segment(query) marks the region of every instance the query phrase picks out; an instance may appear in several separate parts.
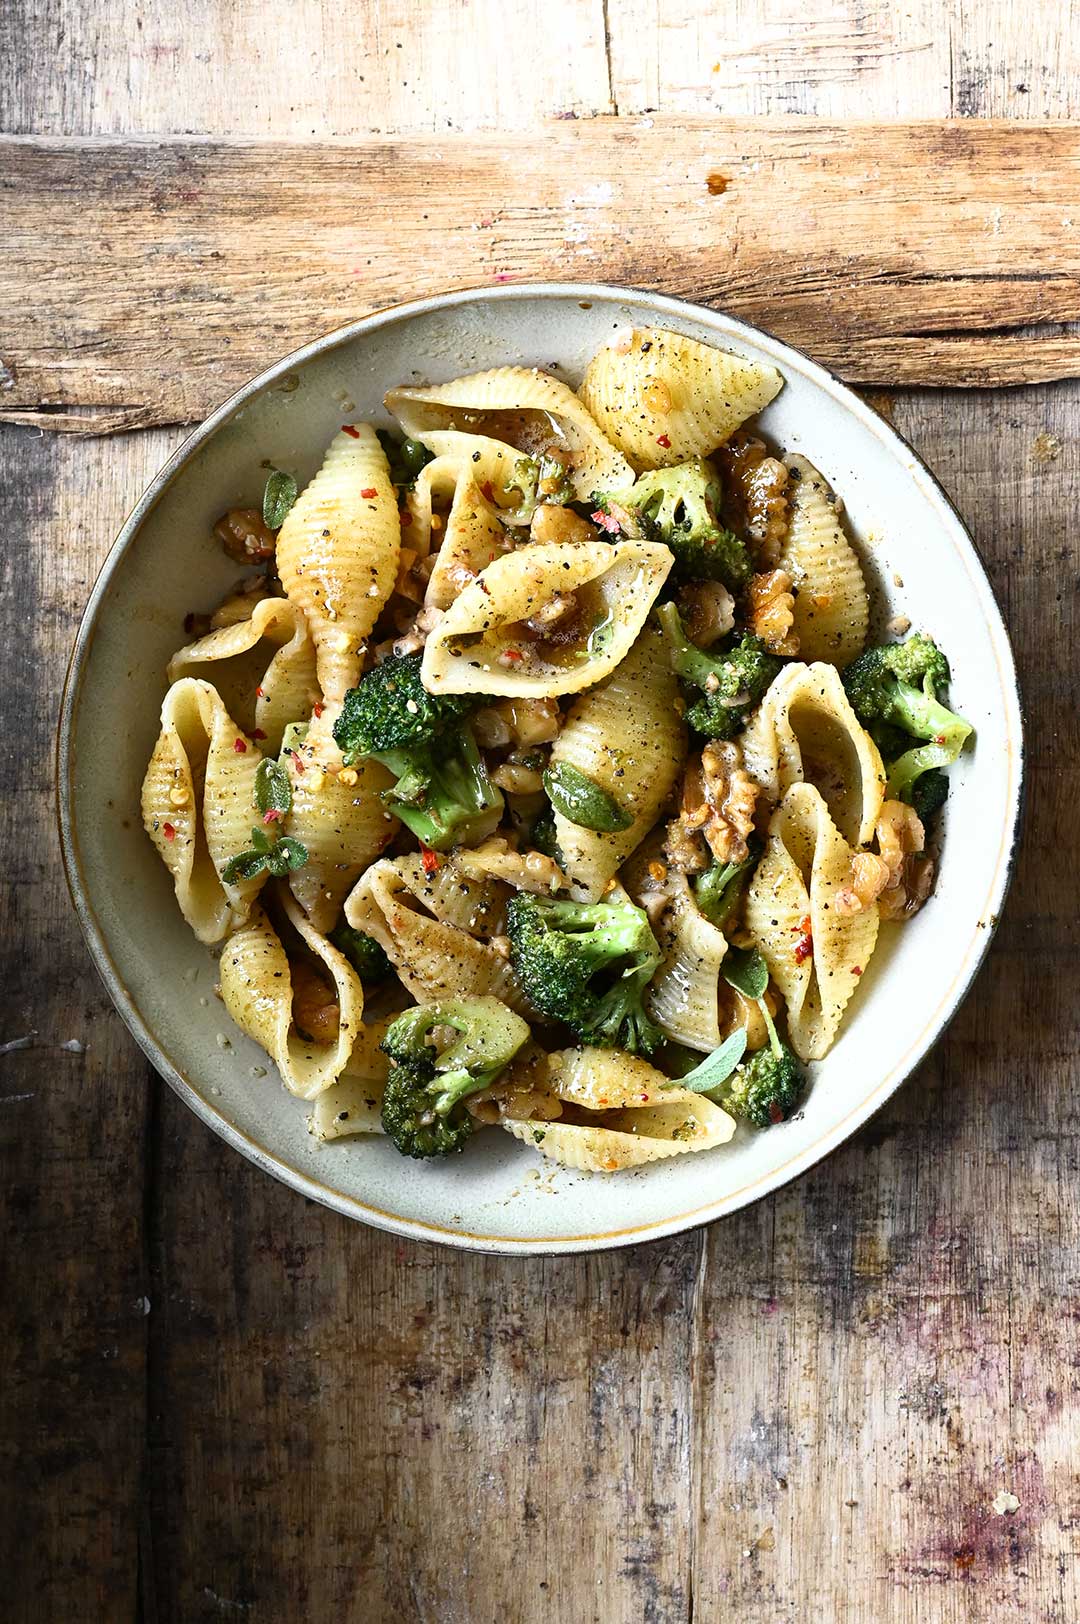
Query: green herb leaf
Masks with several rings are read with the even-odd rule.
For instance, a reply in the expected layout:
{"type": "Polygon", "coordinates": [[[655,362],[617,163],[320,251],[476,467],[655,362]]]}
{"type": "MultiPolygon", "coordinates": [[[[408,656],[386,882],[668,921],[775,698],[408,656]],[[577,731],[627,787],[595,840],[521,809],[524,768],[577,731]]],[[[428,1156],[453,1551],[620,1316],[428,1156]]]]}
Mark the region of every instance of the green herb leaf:
{"type": "Polygon", "coordinates": [[[743,1057],[747,1041],[746,1030],[738,1028],[696,1067],[681,1079],[679,1085],[696,1093],[708,1093],[722,1085],[734,1071],[743,1057]]]}
{"type": "Polygon", "coordinates": [[[270,758],[264,758],[258,766],[255,778],[255,803],[260,812],[274,811],[283,814],[289,813],[292,803],[291,783],[287,772],[278,762],[270,758]]]}
{"type": "Polygon", "coordinates": [[[296,870],[304,866],[309,860],[308,848],[301,842],[293,837],[285,835],[279,840],[267,856],[266,865],[269,871],[276,876],[283,877],[291,870],[296,870]]]}
{"type": "Polygon", "coordinates": [[[768,985],[769,973],[761,952],[756,947],[748,950],[730,948],[722,961],[721,972],[728,984],[747,998],[758,1000],[763,996],[768,985]]]}
{"type": "Polygon", "coordinates": [[[293,477],[274,468],[267,480],[264,490],[262,509],[264,522],[271,531],[278,531],[297,499],[298,491],[297,482],[293,477]]]}
{"type": "Polygon", "coordinates": [[[555,762],[543,774],[544,788],[555,811],[580,827],[599,832],[620,832],[630,828],[634,818],[615,801],[613,797],[586,775],[567,762],[555,762]]]}
{"type": "Polygon", "coordinates": [[[272,843],[264,830],[256,826],[252,830],[252,847],[256,852],[264,854],[270,851],[272,843]]]}

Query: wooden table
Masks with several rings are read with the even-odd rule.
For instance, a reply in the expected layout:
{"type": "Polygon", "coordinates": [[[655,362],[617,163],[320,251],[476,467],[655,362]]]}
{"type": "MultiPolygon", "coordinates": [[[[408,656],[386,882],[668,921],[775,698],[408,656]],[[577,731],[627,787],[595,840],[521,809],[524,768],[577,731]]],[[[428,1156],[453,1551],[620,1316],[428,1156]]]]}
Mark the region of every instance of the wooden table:
{"type": "Polygon", "coordinates": [[[5,1004],[0,1089],[4,1203],[0,1615],[21,1621],[418,1620],[426,1624],[975,1621],[1072,1624],[1080,1615],[1080,1360],[1076,888],[1080,862],[1077,605],[1080,564],[1080,135],[1060,121],[1080,111],[1077,0],[805,6],[695,0],[452,0],[165,5],[16,0],[1,13],[0,451],[6,524],[3,652],[5,1004]],[[65,895],[52,821],[51,742],[65,659],[88,588],[125,511],[190,423],[259,366],[338,321],[412,292],[527,275],[622,279],[694,293],[762,320],[860,382],[940,475],[974,528],[1016,640],[1029,717],[1029,812],[1024,852],[998,942],[966,1005],[932,1059],[857,1139],[793,1187],[708,1230],[594,1259],[503,1260],[402,1243],[307,1204],[227,1150],[149,1072],[93,975],[65,895]]]}

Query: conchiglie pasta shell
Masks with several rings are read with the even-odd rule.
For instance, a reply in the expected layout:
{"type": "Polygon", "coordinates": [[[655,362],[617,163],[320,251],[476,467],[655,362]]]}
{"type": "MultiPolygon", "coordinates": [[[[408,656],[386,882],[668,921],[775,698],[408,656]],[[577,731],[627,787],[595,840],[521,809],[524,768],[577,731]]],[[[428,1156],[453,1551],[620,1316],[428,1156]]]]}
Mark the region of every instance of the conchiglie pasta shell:
{"type": "Polygon", "coordinates": [[[670,331],[655,329],[635,329],[629,339],[616,339],[596,353],[585,372],[579,395],[602,431],[639,471],[678,464],[716,449],[746,420],[770,402],[782,386],[781,375],[774,369],[670,331]]]}
{"type": "Polygon", "coordinates": [[[344,1070],[337,1081],[317,1095],[308,1123],[310,1133],[321,1142],[362,1134],[382,1134],[381,1105],[389,1064],[388,1058],[379,1047],[394,1016],[388,1015],[374,1022],[363,1024],[356,1035],[354,1047],[344,1070]]]}
{"type": "Polygon", "coordinates": [[[853,914],[837,909],[838,894],[850,886],[852,851],[838,831],[820,794],[809,784],[795,784],[787,792],[771,821],[768,846],[748,889],[745,923],[767,962],[771,976],[785,999],[791,1045],[803,1061],[820,1060],[832,1045],[842,1017],[874,949],[878,931],[878,911],[873,905],[853,914]],[[809,916],[814,952],[800,963],[795,953],[809,916]]]}
{"type": "Polygon", "coordinates": [[[493,504],[485,498],[472,477],[464,476],[457,483],[442,542],[435,555],[425,595],[425,606],[447,610],[482,570],[508,550],[510,542],[493,504]]]}
{"type": "MultiPolygon", "coordinates": [[[[584,1047],[553,1051],[548,1058],[547,1079],[550,1090],[563,1100],[592,1111],[604,1111],[645,1107],[651,1103],[669,1103],[673,1085],[666,1076],[640,1057],[615,1049],[584,1047]]],[[[687,1091],[676,1088],[675,1092],[682,1098],[687,1091]]]]}
{"type": "Polygon", "coordinates": [[[253,785],[261,756],[257,747],[233,721],[212,684],[186,677],[171,685],[161,708],[161,730],[142,785],[141,803],[144,826],[172,877],[180,910],[197,937],[205,943],[217,942],[245,918],[266,874],[238,883],[226,883],[221,876],[230,860],[251,845],[251,830],[257,819],[253,785]]]}
{"type": "Polygon", "coordinates": [[[600,681],[622,661],[638,634],[670,570],[673,558],[665,546],[639,541],[625,541],[613,546],[602,542],[533,544],[496,559],[456,598],[426,642],[422,665],[422,680],[430,692],[543,697],[575,693],[600,681]],[[557,657],[545,658],[543,644],[531,642],[520,626],[561,595],[571,592],[587,593],[594,627],[577,659],[561,648],[557,657]],[[507,664],[499,662],[508,647],[525,657],[507,664]]]}
{"type": "Polygon", "coordinates": [[[836,668],[830,664],[796,662],[784,667],[769,688],[742,736],[744,764],[772,801],[778,801],[792,784],[805,780],[817,786],[844,838],[852,844],[865,845],[872,839],[884,795],[886,777],[879,752],[853,711],[836,668]]]}
{"type": "Polygon", "coordinates": [[[219,960],[221,995],[227,1011],[239,1027],[274,1059],[287,1090],[308,1100],[333,1084],[345,1069],[362,1022],[363,996],[361,981],[345,958],[319,931],[315,931],[289,893],[283,887],[278,893],[287,918],[306,946],[323,965],[336,989],[340,1013],[339,1033],[333,1043],[311,1042],[292,1027],[293,993],[289,960],[278,933],[261,907],[255,907],[247,923],[231,937],[219,960]]]}
{"type": "Polygon", "coordinates": [[[826,661],[842,667],[855,658],[865,647],[869,617],[868,595],[861,565],[841,523],[842,503],[816,468],[802,456],[787,456],[785,462],[792,476],[789,532],[778,565],[790,575],[795,589],[793,629],[799,640],[799,651],[804,661],[826,661]]]}
{"type": "Polygon", "coordinates": [[[677,1087],[667,1090],[662,1104],[606,1111],[602,1124],[577,1125],[558,1121],[505,1119],[502,1125],[518,1140],[539,1150],[541,1154],[570,1168],[587,1172],[615,1172],[725,1144],[733,1137],[737,1124],[725,1111],[702,1096],[677,1087]]]}
{"type": "MultiPolygon", "coordinates": [[[[728,944],[722,932],[700,913],[685,875],[669,868],[667,883],[671,898],[654,929],[665,957],[646,990],[645,1002],[648,1013],[670,1039],[702,1052],[710,1052],[721,1043],[719,975],[728,944]]],[[[644,877],[638,870],[648,860],[644,851],[636,853],[623,876],[630,895],[641,906],[645,898],[644,877]]]]}
{"type": "Polygon", "coordinates": [[[448,432],[474,431],[478,436],[510,449],[516,455],[534,455],[543,450],[558,448],[571,453],[571,483],[576,499],[588,500],[594,490],[623,488],[632,481],[632,470],[605,437],[573,390],[559,380],[537,368],[503,367],[423,388],[402,387],[389,392],[385,402],[411,437],[418,438],[439,456],[452,448],[443,437],[448,432]]]}
{"type": "Polygon", "coordinates": [[[319,471],[300,495],[279,531],[276,550],[277,568],[288,598],[305,614],[315,643],[319,681],[327,704],[336,709],[359,676],[362,646],[396,583],[400,550],[400,525],[396,498],[384,453],[371,426],[363,423],[335,435],[319,471]]]}
{"type": "Polygon", "coordinates": [[[287,760],[293,803],[285,824],[286,832],[303,843],[309,854],[307,863],[288,877],[292,893],[317,930],[329,930],[337,919],[345,897],[366,868],[379,856],[400,827],[379,796],[395,782],[393,775],[376,760],[362,760],[341,777],[342,758],[334,742],[313,726],[304,745],[287,760]]]}
{"type": "Polygon", "coordinates": [[[634,820],[627,830],[615,833],[592,832],[555,813],[556,839],[575,900],[596,902],[625,859],[634,851],[652,827],[680,774],[686,748],[686,729],[676,709],[678,686],[667,659],[662,635],[650,624],[643,630],[627,656],[604,683],[576,701],[551,751],[551,763],[569,763],[606,791],[634,820]]]}
{"type": "Polygon", "coordinates": [[[256,729],[263,735],[267,754],[278,754],[285,725],[307,718],[318,693],[315,651],[305,618],[296,605],[281,597],[268,597],[256,602],[248,619],[223,625],[178,651],[168,664],[169,683],[185,676],[204,676],[213,681],[231,715],[249,730],[256,729]],[[272,652],[268,655],[263,645],[269,645],[272,652]]]}
{"type": "Polygon", "coordinates": [[[383,860],[368,869],[346,901],[345,914],[349,925],[372,936],[383,947],[408,991],[420,1002],[447,997],[493,996],[522,1012],[529,1008],[508,960],[458,926],[449,924],[423,909],[431,904],[407,859],[383,860]]]}

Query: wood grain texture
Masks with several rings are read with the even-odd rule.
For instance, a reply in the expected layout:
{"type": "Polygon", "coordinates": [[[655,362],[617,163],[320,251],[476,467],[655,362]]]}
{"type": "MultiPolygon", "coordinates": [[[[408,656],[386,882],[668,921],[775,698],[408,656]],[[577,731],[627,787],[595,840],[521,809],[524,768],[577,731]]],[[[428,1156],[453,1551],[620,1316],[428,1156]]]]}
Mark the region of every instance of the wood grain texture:
{"type": "Polygon", "coordinates": [[[1080,370],[1080,234],[1073,225],[1080,178],[1080,131],[1071,127],[997,124],[834,125],[782,122],[600,120],[550,124],[541,133],[291,147],[247,143],[10,141],[0,148],[0,209],[8,253],[0,284],[6,416],[90,432],[199,418],[254,372],[288,349],[373,308],[438,289],[538,278],[610,280],[685,294],[760,322],[856,382],[1012,383],[1068,376],[1080,370]]]}

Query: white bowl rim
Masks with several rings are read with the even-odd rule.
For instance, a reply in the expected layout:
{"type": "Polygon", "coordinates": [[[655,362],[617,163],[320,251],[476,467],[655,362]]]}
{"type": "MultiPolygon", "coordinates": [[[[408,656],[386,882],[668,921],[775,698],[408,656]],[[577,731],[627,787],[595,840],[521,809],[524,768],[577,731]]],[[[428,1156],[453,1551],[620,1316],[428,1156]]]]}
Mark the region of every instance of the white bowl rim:
{"type": "Polygon", "coordinates": [[[914,1072],[946,1030],[969,991],[995,936],[1014,871],[1023,821],[1026,775],[1023,703],[1009,631],[977,545],[951,497],[908,440],[828,369],[761,327],[685,298],[627,285],[569,282],[519,282],[457,290],[381,308],[292,351],[240,387],[181,442],[131,509],[102,564],[81,619],[65,677],[56,742],[56,803],[62,861],[69,892],[95,967],[121,1017],[149,1061],[184,1103],[221,1138],[261,1169],[303,1195],[350,1218],[407,1238],[433,1241],[470,1251],[509,1255],[550,1255],[605,1250],[659,1239],[711,1223],[761,1199],[809,1171],[866,1123],[914,1072]],[[1016,701],[1015,782],[1011,828],[1005,828],[977,948],[899,1065],[811,1146],[748,1185],[695,1208],[655,1222],[602,1233],[528,1239],[474,1233],[401,1217],[324,1185],[284,1162],[230,1122],[160,1048],[114,963],[83,878],[72,797],[74,728],[82,679],[93,644],[98,615],[112,581],[143,522],[196,451],[249,400],[309,360],[379,328],[478,301],[514,302],[527,299],[588,301],[593,304],[646,300],[655,313],[713,323],[754,343],[764,340],[781,368],[800,372],[832,396],[878,439],[910,456],[913,472],[956,525],[997,616],[994,641],[1004,684],[1016,701]]]}

